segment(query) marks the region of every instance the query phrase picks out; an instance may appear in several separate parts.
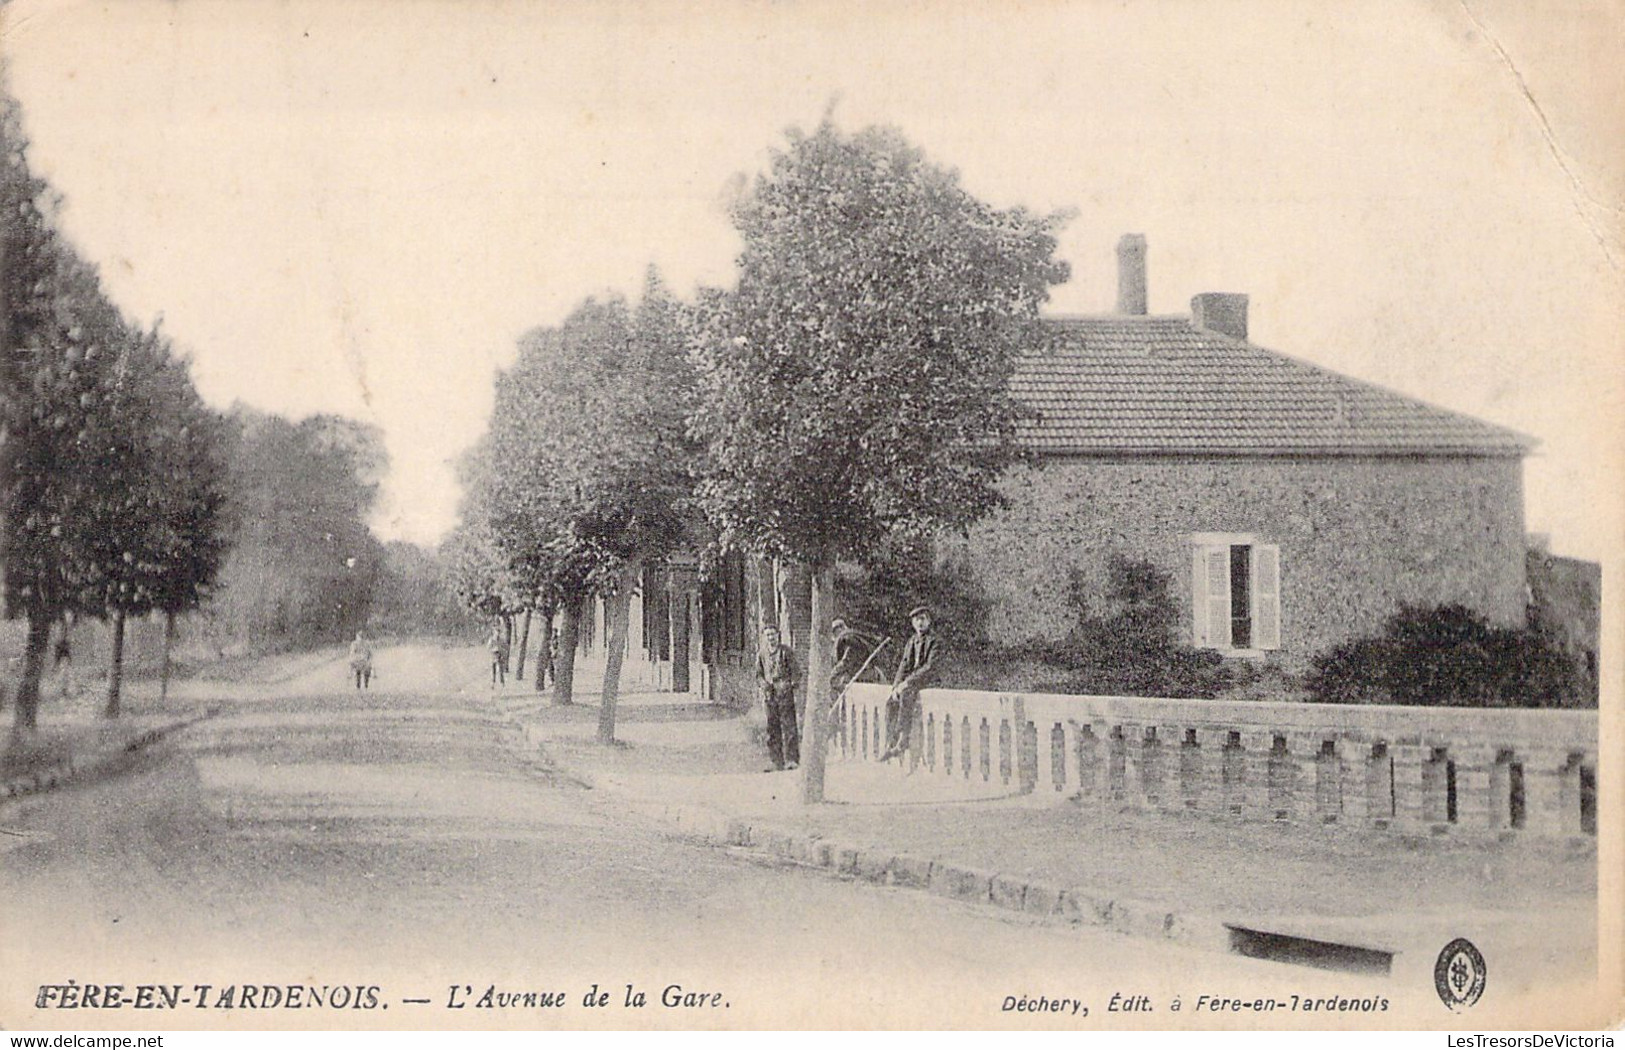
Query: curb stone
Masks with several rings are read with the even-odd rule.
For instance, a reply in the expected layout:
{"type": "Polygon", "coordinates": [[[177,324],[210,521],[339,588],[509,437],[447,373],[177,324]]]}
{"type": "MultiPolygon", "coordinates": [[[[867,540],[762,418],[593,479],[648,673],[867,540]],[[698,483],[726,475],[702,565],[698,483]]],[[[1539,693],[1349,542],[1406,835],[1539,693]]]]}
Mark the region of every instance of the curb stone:
{"type": "Polygon", "coordinates": [[[854,850],[853,872],[856,876],[867,881],[883,884],[886,883],[891,862],[891,854],[871,850],[854,850]]]}
{"type": "Polygon", "coordinates": [[[991,883],[991,899],[996,906],[1015,911],[1025,911],[1025,897],[1028,891],[1028,884],[1011,876],[995,875],[991,883]]]}
{"type": "MultiPolygon", "coordinates": [[[[1064,888],[942,860],[854,845],[758,824],[711,807],[694,804],[667,804],[625,793],[611,780],[601,781],[582,771],[559,767],[573,777],[623,799],[627,810],[660,819],[686,835],[715,845],[746,848],[807,866],[882,885],[890,885],[1032,916],[1047,923],[1108,928],[1124,935],[1175,942],[1189,947],[1223,953],[1230,951],[1230,929],[1215,917],[1178,913],[1155,903],[1105,896],[1083,888],[1064,888]]],[[[538,726],[525,725],[525,740],[545,750],[545,735],[538,726]]]]}
{"type": "Polygon", "coordinates": [[[42,769],[13,777],[4,783],[4,798],[9,800],[40,794],[111,771],[130,755],[135,754],[164,738],[218,714],[218,708],[211,708],[203,713],[149,729],[113,747],[100,749],[85,757],[77,758],[71,755],[51,763],[42,769]]]}
{"type": "Polygon", "coordinates": [[[1027,883],[1023,899],[1023,912],[1046,919],[1059,916],[1061,912],[1061,891],[1040,883],[1027,883]]]}
{"type": "Polygon", "coordinates": [[[994,874],[973,868],[947,863],[931,865],[929,887],[932,893],[972,902],[991,902],[991,884],[994,874]]]}

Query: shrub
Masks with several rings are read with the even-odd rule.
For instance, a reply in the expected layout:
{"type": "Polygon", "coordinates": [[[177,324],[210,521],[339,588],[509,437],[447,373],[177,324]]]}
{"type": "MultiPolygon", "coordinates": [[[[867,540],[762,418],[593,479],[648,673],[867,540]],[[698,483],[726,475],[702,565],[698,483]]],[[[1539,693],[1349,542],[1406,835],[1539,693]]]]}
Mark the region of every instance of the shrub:
{"type": "Polygon", "coordinates": [[[1114,553],[1109,564],[1104,609],[1098,611],[1083,574],[1074,569],[1069,579],[1068,601],[1079,617],[1075,627],[1063,641],[1039,646],[1045,660],[1070,672],[1056,687],[1065,691],[1097,694],[1212,698],[1230,687],[1235,677],[1217,652],[1193,649],[1176,642],[1177,607],[1170,595],[1170,576],[1151,562],[1132,560],[1114,553]]]}
{"type": "Polygon", "coordinates": [[[1429,607],[1407,606],[1388,620],[1381,636],[1351,640],[1317,656],[1306,683],[1312,700],[1325,703],[1392,703],[1410,705],[1499,707],[1585,707],[1574,664],[1536,630],[1498,627],[1460,604],[1429,607]]]}

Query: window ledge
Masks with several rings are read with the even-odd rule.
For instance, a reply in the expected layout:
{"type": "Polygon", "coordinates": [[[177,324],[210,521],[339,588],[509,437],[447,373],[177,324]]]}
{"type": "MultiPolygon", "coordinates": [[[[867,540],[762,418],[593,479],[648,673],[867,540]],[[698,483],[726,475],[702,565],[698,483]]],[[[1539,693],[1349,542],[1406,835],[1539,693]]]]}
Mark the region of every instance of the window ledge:
{"type": "Polygon", "coordinates": [[[1230,658],[1254,660],[1264,659],[1271,650],[1249,648],[1247,649],[1214,649],[1224,658],[1230,658]]]}

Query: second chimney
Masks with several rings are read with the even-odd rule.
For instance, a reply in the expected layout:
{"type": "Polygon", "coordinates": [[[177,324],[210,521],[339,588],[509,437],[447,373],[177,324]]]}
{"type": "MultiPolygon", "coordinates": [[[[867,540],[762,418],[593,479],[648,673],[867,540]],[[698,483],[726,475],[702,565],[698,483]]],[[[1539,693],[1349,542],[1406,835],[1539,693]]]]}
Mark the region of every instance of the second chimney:
{"type": "Polygon", "coordinates": [[[1236,293],[1201,293],[1191,299],[1192,322],[1197,327],[1245,341],[1248,337],[1248,295],[1236,293]]]}
{"type": "Polygon", "coordinates": [[[1145,315],[1147,311],[1146,239],[1143,234],[1124,234],[1117,244],[1119,272],[1119,281],[1117,313],[1131,315],[1145,315]]]}

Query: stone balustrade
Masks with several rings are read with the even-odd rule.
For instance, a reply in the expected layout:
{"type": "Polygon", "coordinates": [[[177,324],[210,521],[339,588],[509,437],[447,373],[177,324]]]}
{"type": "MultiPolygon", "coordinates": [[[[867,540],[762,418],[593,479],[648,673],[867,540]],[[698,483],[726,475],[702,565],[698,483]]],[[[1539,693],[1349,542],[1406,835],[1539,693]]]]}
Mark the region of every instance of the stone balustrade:
{"type": "MultiPolygon", "coordinates": [[[[1002,783],[1013,793],[1045,793],[1099,804],[1310,824],[1387,828],[1406,833],[1595,835],[1598,722],[1596,711],[1440,708],[1022,694],[928,688],[922,695],[907,758],[917,774],[1002,783]]],[[[854,684],[837,711],[832,750],[850,760],[878,760],[888,738],[885,685],[854,684]]]]}

